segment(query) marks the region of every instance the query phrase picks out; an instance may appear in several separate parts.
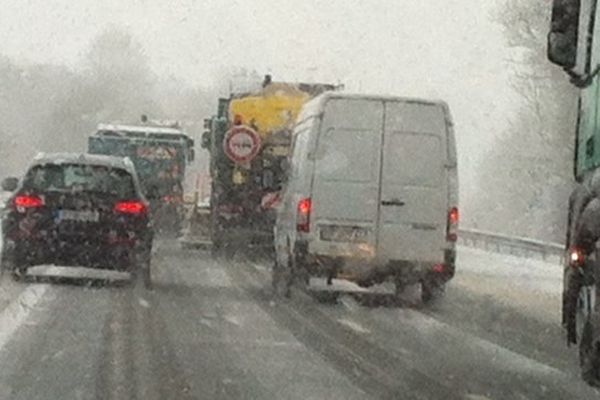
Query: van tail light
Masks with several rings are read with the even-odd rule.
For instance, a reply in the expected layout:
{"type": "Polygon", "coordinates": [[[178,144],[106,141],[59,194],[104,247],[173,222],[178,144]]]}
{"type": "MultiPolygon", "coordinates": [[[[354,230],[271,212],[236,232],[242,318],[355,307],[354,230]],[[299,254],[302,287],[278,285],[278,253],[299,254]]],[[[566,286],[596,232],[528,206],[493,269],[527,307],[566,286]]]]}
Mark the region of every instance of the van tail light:
{"type": "Polygon", "coordinates": [[[297,219],[296,223],[297,231],[306,233],[310,232],[310,217],[312,209],[312,202],[310,198],[305,198],[300,200],[297,207],[297,219]]]}
{"type": "Polygon", "coordinates": [[[571,247],[569,250],[568,257],[569,265],[574,268],[583,267],[585,263],[585,255],[582,248],[576,247],[571,247]]]}
{"type": "Polygon", "coordinates": [[[449,210],[448,214],[447,231],[447,241],[452,242],[456,242],[458,238],[458,227],[460,216],[459,209],[456,207],[454,207],[449,210]]]}
{"type": "Polygon", "coordinates": [[[39,208],[45,205],[44,201],[41,197],[34,195],[19,195],[14,198],[14,206],[20,209],[39,208]]]}
{"type": "Polygon", "coordinates": [[[146,204],[140,201],[122,201],[115,204],[114,211],[123,214],[138,215],[147,213],[147,208],[146,204]]]}

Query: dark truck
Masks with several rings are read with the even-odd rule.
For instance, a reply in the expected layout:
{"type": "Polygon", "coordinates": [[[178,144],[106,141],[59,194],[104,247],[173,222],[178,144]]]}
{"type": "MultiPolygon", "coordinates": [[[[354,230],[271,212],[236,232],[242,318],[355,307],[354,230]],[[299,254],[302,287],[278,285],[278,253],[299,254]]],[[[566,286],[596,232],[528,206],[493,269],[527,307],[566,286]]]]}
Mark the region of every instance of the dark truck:
{"type": "Polygon", "coordinates": [[[143,189],[150,202],[150,207],[156,229],[158,233],[176,234],[180,231],[184,215],[183,202],[185,173],[187,164],[194,160],[194,141],[176,124],[169,126],[159,126],[151,124],[135,125],[107,124],[100,124],[95,132],[88,140],[88,152],[92,154],[99,154],[123,157],[128,157],[135,166],[143,189]]]}
{"type": "Polygon", "coordinates": [[[202,139],[202,147],[210,152],[211,197],[210,202],[212,249],[217,253],[231,254],[232,250],[253,248],[272,252],[275,209],[278,204],[280,191],[285,180],[287,170],[286,165],[293,139],[292,132],[298,114],[305,103],[323,92],[342,88],[335,85],[274,82],[267,75],[261,89],[253,92],[233,94],[228,98],[219,99],[217,115],[204,121],[206,130],[202,139]]]}

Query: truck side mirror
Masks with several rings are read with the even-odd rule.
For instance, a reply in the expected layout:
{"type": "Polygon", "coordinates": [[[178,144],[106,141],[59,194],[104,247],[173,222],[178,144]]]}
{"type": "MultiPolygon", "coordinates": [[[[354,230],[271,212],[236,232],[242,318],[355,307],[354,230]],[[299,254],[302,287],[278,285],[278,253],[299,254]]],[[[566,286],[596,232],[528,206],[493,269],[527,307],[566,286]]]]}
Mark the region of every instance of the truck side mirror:
{"type": "Polygon", "coordinates": [[[205,131],[202,136],[201,147],[205,149],[209,149],[211,145],[211,132],[209,131],[205,131]]]}
{"type": "Polygon", "coordinates": [[[12,177],[8,177],[3,180],[1,184],[1,187],[3,191],[12,192],[16,190],[19,182],[18,178],[12,177]]]}

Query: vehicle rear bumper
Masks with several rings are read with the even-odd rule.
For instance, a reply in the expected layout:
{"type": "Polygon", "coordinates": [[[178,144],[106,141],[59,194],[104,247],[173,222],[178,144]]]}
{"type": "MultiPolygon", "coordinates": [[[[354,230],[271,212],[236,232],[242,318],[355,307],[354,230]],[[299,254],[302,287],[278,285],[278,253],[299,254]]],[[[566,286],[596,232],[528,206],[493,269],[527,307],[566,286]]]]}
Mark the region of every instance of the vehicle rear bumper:
{"type": "Polygon", "coordinates": [[[455,273],[456,257],[456,249],[447,249],[442,252],[442,262],[406,260],[390,260],[380,261],[374,258],[350,256],[334,256],[307,252],[308,246],[300,243],[297,247],[296,256],[300,258],[299,263],[306,267],[311,276],[341,278],[356,282],[363,285],[368,285],[382,282],[390,278],[398,279],[408,284],[416,283],[428,277],[432,277],[442,282],[446,282],[452,279],[455,273]]]}
{"type": "Polygon", "coordinates": [[[54,241],[40,240],[22,240],[18,242],[9,241],[6,245],[5,250],[6,256],[10,257],[22,266],[29,266],[51,264],[63,266],[78,266],[114,270],[130,270],[135,264],[135,254],[142,249],[134,242],[111,243],[86,240],[71,239],[67,240],[54,241]]]}

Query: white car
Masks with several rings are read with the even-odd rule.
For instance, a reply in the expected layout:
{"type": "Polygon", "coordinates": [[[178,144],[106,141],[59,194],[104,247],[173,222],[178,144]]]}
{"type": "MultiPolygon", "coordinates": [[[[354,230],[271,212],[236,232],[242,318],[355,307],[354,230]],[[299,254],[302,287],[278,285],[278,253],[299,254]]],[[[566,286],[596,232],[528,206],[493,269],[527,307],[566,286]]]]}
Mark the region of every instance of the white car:
{"type": "Polygon", "coordinates": [[[275,231],[276,264],[273,270],[273,284],[278,291],[287,294],[295,277],[306,283],[309,277],[326,277],[331,285],[333,278],[345,278],[365,287],[391,279],[400,293],[407,284],[422,283],[422,300],[427,301],[441,293],[445,283],[454,276],[456,254],[455,245],[458,226],[458,184],[455,140],[449,109],[444,102],[393,97],[354,95],[331,92],[315,98],[303,108],[294,131],[288,180],[279,209],[275,231]]]}

